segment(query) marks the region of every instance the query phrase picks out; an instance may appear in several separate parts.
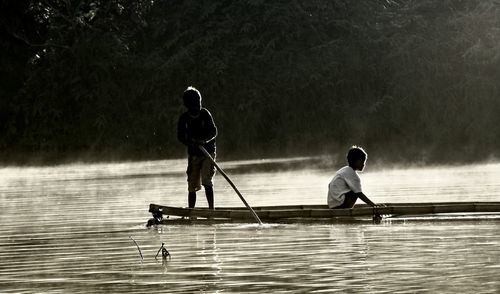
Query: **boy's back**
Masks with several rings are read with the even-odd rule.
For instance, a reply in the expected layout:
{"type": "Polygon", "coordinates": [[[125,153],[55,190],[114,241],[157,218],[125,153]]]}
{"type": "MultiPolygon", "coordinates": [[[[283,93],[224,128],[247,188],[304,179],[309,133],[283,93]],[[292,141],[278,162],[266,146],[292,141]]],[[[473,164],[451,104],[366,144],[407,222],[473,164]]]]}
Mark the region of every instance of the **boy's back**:
{"type": "Polygon", "coordinates": [[[329,184],[328,197],[328,206],[331,208],[337,207],[343,203],[345,198],[345,194],[349,192],[359,193],[362,192],[361,182],[360,178],[356,172],[353,168],[349,166],[345,166],[337,171],[335,175],[329,184]]]}

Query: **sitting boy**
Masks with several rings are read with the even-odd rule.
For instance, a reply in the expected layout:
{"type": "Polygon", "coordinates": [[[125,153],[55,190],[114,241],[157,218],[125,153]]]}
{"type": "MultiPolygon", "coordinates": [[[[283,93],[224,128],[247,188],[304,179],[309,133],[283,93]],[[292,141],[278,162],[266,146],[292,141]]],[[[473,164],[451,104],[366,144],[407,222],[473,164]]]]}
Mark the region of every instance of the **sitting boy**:
{"type": "Polygon", "coordinates": [[[371,206],[376,206],[367,196],[363,194],[361,186],[361,181],[356,171],[363,171],[367,157],[366,152],[361,147],[353,146],[348,152],[347,157],[348,165],[338,170],[329,184],[328,195],[328,206],[333,209],[342,208],[352,208],[357,200],[358,198],[371,206]]]}

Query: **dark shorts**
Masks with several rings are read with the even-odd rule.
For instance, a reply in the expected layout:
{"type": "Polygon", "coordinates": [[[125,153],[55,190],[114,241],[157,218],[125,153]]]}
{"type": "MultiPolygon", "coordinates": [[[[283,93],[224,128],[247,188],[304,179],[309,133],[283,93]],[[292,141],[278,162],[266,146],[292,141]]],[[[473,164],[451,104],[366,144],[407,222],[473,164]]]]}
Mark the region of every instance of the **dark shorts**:
{"type": "Polygon", "coordinates": [[[332,208],[335,209],[352,208],[357,200],[358,199],[358,195],[357,197],[354,192],[351,191],[345,194],[344,202],[339,206],[332,208]]]}
{"type": "MultiPolygon", "coordinates": [[[[188,184],[188,192],[195,192],[201,189],[201,185],[209,186],[213,186],[213,177],[215,174],[216,170],[215,166],[209,159],[204,156],[188,156],[188,166],[186,171],[188,184]]],[[[215,161],[215,153],[212,153],[211,156],[215,161]]]]}

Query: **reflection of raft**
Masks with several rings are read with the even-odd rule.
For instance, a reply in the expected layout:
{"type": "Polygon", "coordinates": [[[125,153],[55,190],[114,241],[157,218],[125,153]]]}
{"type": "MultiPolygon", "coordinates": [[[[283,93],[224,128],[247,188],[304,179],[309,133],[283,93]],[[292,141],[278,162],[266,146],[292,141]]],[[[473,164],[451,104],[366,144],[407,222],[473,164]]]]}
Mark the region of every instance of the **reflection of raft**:
{"type": "MultiPolygon", "coordinates": [[[[376,217],[380,215],[391,216],[406,216],[466,213],[471,215],[479,213],[500,213],[500,202],[447,202],[443,203],[389,203],[384,207],[373,208],[366,205],[357,205],[352,209],[330,209],[325,205],[304,205],[274,206],[252,207],[260,219],[267,222],[322,220],[354,220],[361,217],[376,217]]],[[[179,218],[165,218],[171,216],[195,219],[201,218],[210,220],[213,222],[228,222],[232,221],[243,222],[254,222],[252,214],[244,207],[223,207],[212,210],[205,208],[197,208],[193,209],[150,204],[149,212],[153,214],[154,219],[150,220],[148,224],[163,223],[167,223],[180,220],[179,218]]]]}

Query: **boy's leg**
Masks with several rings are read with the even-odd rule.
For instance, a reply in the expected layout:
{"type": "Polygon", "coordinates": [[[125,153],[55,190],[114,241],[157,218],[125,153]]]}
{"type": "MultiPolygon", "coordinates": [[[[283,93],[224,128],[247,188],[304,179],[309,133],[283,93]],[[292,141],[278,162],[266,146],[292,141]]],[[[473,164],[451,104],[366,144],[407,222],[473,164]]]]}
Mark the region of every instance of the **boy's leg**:
{"type": "Polygon", "coordinates": [[[212,186],[204,185],[206,196],[209,208],[212,209],[214,209],[214,195],[213,188],[212,186]]]}
{"type": "Polygon", "coordinates": [[[334,208],[352,208],[357,200],[359,198],[351,191],[345,194],[345,199],[343,204],[334,208]]]}
{"type": "MultiPolygon", "coordinates": [[[[208,159],[205,159],[202,164],[201,171],[201,177],[202,185],[204,186],[208,205],[210,209],[214,209],[214,198],[213,181],[213,177],[215,174],[216,169],[214,164],[208,159]]],[[[211,154],[212,158],[216,159],[215,158],[215,154],[211,154]]]]}
{"type": "Polygon", "coordinates": [[[193,156],[189,156],[188,161],[188,167],[186,173],[187,173],[188,189],[188,204],[189,208],[194,208],[196,203],[196,191],[201,190],[201,162],[204,158],[193,156]]]}
{"type": "Polygon", "coordinates": [[[196,203],[196,192],[188,192],[188,202],[189,208],[194,208],[196,203]]]}

